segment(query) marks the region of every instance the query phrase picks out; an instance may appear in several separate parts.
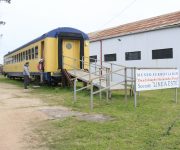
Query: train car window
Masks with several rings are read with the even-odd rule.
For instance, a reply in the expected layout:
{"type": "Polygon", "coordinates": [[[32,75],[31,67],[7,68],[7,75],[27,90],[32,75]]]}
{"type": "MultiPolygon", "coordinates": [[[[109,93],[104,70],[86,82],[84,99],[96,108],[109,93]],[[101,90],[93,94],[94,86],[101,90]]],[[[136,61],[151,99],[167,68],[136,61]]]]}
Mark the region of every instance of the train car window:
{"type": "Polygon", "coordinates": [[[18,56],[19,54],[19,63],[21,60],[21,54],[19,52],[18,56]]]}
{"type": "Polygon", "coordinates": [[[31,60],[31,49],[29,49],[29,60],[31,60]]]}
{"type": "Polygon", "coordinates": [[[20,61],[19,60],[19,55],[17,53],[16,62],[20,61]]]}
{"type": "Polygon", "coordinates": [[[28,60],[28,50],[26,50],[26,60],[28,60]]]}
{"type": "Polygon", "coordinates": [[[34,59],[34,48],[31,49],[32,59],[34,59]]]}
{"type": "Polygon", "coordinates": [[[35,49],[35,58],[38,58],[38,46],[36,46],[35,49]]]}
{"type": "Polygon", "coordinates": [[[21,53],[17,54],[19,55],[19,62],[21,62],[21,53]]]}
{"type": "Polygon", "coordinates": [[[16,54],[14,57],[14,63],[16,63],[16,54]]]}
{"type": "Polygon", "coordinates": [[[12,65],[14,62],[14,56],[12,56],[12,65]]]}
{"type": "Polygon", "coordinates": [[[22,61],[26,60],[25,59],[25,52],[23,52],[22,61]]]}
{"type": "Polygon", "coordinates": [[[13,56],[13,63],[15,63],[15,56],[13,56]]]}
{"type": "Polygon", "coordinates": [[[21,57],[20,61],[22,62],[23,57],[23,53],[21,51],[21,57]]]}

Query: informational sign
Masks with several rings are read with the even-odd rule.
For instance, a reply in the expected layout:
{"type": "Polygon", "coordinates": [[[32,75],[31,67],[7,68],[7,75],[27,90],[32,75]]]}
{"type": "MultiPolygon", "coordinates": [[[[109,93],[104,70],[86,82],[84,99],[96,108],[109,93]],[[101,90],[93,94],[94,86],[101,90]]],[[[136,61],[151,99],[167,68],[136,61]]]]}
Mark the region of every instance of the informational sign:
{"type": "Polygon", "coordinates": [[[136,73],[136,91],[154,90],[160,89],[173,88],[178,88],[179,86],[179,73],[178,69],[140,69],[138,70],[137,68],[136,73]]]}

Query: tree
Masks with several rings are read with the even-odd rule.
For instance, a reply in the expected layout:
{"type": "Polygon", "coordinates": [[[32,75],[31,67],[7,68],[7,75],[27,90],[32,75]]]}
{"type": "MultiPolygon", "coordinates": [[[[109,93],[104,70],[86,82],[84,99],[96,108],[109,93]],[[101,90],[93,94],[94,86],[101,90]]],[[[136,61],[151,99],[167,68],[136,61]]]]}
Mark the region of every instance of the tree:
{"type": "MultiPolygon", "coordinates": [[[[0,0],[1,3],[2,1],[6,2],[10,4],[11,2],[11,0],[0,0]]],[[[4,21],[0,21],[0,25],[5,25],[6,23],[4,21]]],[[[4,34],[0,34],[0,37],[4,36],[2,35],[4,34]]]]}
{"type": "Polygon", "coordinates": [[[3,1],[8,2],[6,3],[11,3],[11,0],[0,0],[0,2],[3,1]]]}

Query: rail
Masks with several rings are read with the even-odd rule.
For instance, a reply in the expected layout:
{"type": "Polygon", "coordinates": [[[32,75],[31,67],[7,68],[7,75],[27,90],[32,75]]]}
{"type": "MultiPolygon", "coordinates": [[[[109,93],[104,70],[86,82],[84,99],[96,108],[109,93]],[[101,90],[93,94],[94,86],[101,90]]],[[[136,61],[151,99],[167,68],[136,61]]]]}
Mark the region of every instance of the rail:
{"type": "Polygon", "coordinates": [[[127,100],[127,90],[129,86],[132,88],[134,87],[134,68],[130,67],[125,67],[125,66],[109,62],[104,62],[104,61],[100,64],[96,63],[101,61],[93,58],[83,56],[82,59],[73,58],[68,56],[63,56],[63,66],[69,66],[70,69],[74,71],[74,78],[71,80],[74,80],[74,102],[78,101],[77,100],[76,95],[77,97],[77,92],[90,88],[90,105],[91,111],[93,108],[93,95],[97,94],[98,92],[100,95],[100,100],[102,97],[102,91],[106,91],[106,98],[108,101],[110,97],[111,99],[111,91],[112,87],[113,87],[120,84],[123,86],[124,86],[125,94],[125,100],[127,100]],[[77,89],[77,83],[78,79],[84,80],[81,79],[87,76],[89,76],[89,78],[85,81],[88,85],[81,88],[77,89]],[[111,82],[113,81],[113,75],[116,75],[122,77],[121,81],[115,83],[111,82]],[[88,69],[88,73],[87,70],[85,75],[78,76],[76,71],[79,70],[85,71],[85,69],[88,69]],[[67,58],[68,59],[72,60],[72,65],[64,62],[65,58],[67,62],[67,58]],[[99,90],[94,92],[93,89],[94,85],[95,86],[99,88],[99,90]],[[82,69],[78,66],[76,65],[80,63],[78,62],[82,62],[82,69]],[[94,60],[94,62],[90,64],[90,60],[94,60]],[[107,64],[111,66],[107,68],[107,64]],[[130,70],[130,73],[127,72],[130,70]],[[106,63],[106,65],[103,64],[106,63]],[[91,69],[94,68],[94,70],[91,69]],[[103,87],[102,85],[103,83],[103,87]]]}

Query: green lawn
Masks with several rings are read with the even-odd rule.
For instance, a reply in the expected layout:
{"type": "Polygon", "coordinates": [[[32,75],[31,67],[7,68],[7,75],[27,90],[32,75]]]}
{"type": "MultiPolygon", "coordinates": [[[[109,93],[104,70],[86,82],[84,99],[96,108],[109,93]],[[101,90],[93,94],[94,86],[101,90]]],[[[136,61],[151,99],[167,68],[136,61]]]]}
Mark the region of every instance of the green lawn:
{"type": "MultiPolygon", "coordinates": [[[[73,117],[70,117],[63,120],[52,120],[40,122],[36,127],[35,132],[41,137],[39,141],[43,141],[39,147],[44,146],[49,147],[50,150],[165,150],[180,149],[180,102],[175,105],[174,98],[175,91],[173,89],[142,92],[141,93],[140,97],[137,97],[138,102],[138,106],[135,110],[134,106],[133,97],[129,97],[126,103],[124,99],[124,91],[116,92],[118,91],[112,93],[112,99],[108,102],[104,99],[100,101],[98,95],[94,97],[94,110],[91,112],[89,108],[89,91],[84,91],[77,94],[77,102],[73,104],[73,93],[71,88],[51,87],[44,86],[33,91],[32,96],[40,97],[43,101],[50,105],[61,105],[69,107],[75,110],[84,112],[105,114],[113,117],[114,121],[100,122],[96,122],[80,121],[73,117]]],[[[9,80],[1,77],[0,82],[8,82],[23,87],[23,83],[20,81],[9,80]]],[[[180,99],[180,90],[178,96],[180,99]]]]}

